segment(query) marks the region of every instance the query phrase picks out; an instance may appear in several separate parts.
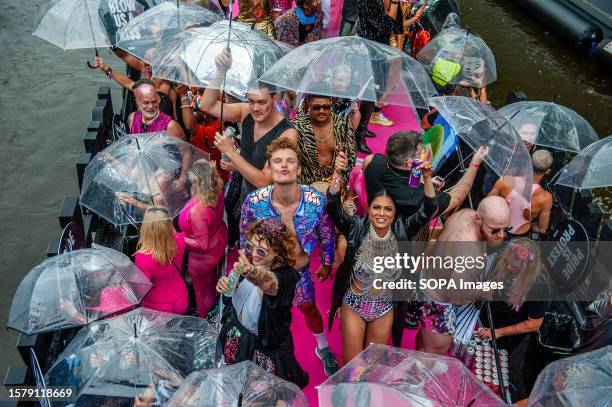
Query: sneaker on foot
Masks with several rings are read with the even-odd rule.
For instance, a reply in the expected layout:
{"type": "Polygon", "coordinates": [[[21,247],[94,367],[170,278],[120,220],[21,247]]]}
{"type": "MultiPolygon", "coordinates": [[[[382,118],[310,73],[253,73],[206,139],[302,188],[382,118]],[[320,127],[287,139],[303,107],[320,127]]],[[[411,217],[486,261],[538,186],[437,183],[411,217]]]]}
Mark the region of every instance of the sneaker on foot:
{"type": "Polygon", "coordinates": [[[394,122],[384,116],[384,115],[381,110],[380,112],[373,112],[370,119],[369,124],[378,125],[386,127],[390,127],[394,125],[394,122]]]}
{"type": "Polygon", "coordinates": [[[320,349],[316,345],[315,350],[316,354],[323,363],[324,372],[329,378],[338,371],[338,366],[334,356],[329,347],[325,347],[324,349],[320,349]]]}

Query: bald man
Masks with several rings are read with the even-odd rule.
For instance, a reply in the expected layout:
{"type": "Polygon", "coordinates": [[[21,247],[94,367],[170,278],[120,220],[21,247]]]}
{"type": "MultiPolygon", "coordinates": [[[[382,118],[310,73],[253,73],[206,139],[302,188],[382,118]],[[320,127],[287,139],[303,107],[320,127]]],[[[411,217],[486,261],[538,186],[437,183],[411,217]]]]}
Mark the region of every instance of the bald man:
{"type": "Polygon", "coordinates": [[[182,140],[186,139],[184,133],[178,122],[174,121],[172,117],[160,111],[160,101],[161,101],[153,82],[147,79],[143,79],[134,83],[133,90],[138,110],[132,113],[128,118],[128,124],[131,134],[158,132],[166,131],[170,134],[182,140]]]}
{"type": "MultiPolygon", "coordinates": [[[[510,209],[505,199],[497,196],[483,198],[476,211],[472,209],[463,209],[448,218],[441,233],[437,239],[435,251],[429,255],[444,256],[467,256],[476,257],[482,255],[486,250],[486,246],[491,247],[501,246],[510,227],[510,209]],[[476,242],[472,245],[457,243],[455,242],[476,242]]],[[[431,300],[423,302],[422,308],[424,317],[421,329],[417,338],[417,350],[443,355],[449,350],[452,343],[453,337],[451,332],[454,328],[454,309],[450,304],[465,304],[477,299],[479,294],[469,291],[452,291],[444,289],[425,290],[431,300]]],[[[429,270],[421,275],[425,278],[453,278],[456,282],[459,276],[468,281],[477,281],[481,270],[474,268],[458,276],[454,270],[429,270]]]]}

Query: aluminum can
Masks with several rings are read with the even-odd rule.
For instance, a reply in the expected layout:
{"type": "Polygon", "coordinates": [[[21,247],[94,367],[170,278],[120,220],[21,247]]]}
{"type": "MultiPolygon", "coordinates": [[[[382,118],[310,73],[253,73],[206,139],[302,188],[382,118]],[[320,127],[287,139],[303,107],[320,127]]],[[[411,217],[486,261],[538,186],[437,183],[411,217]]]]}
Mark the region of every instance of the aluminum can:
{"type": "Polygon", "coordinates": [[[229,292],[225,293],[223,294],[228,297],[232,297],[235,290],[237,286],[239,281],[240,275],[233,270],[231,270],[228,276],[229,281],[227,285],[230,290],[229,292]]]}
{"type": "Polygon", "coordinates": [[[461,342],[459,338],[454,338],[453,341],[450,352],[451,356],[455,357],[459,357],[460,350],[461,346],[461,342]]]}
{"type": "Polygon", "coordinates": [[[473,363],[475,350],[471,347],[468,347],[465,352],[464,359],[464,363],[468,368],[471,367],[472,363],[473,363]]]}
{"type": "Polygon", "coordinates": [[[417,187],[420,185],[421,173],[421,169],[417,168],[422,164],[422,160],[415,159],[412,163],[412,167],[410,176],[409,181],[409,186],[412,187],[417,187]]]}

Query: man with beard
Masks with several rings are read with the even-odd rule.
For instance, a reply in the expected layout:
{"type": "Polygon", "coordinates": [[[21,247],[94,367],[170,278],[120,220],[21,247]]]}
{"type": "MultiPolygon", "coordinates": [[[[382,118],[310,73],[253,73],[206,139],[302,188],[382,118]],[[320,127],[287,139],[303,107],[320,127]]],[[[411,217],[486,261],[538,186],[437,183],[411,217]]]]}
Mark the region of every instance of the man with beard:
{"type": "Polygon", "coordinates": [[[301,172],[300,153],[297,143],[292,140],[282,137],[273,141],[267,149],[267,157],[273,184],[254,191],[248,195],[243,205],[240,220],[240,239],[243,249],[246,243],[245,233],[255,220],[270,218],[280,220],[296,238],[297,242],[294,255],[295,261],[294,269],[298,270],[301,276],[297,286],[293,303],[304,315],[308,328],[314,335],[317,345],[314,351],[323,362],[325,373],[330,376],[337,371],[338,366],[326,340],[322,316],[315,303],[315,288],[310,269],[310,258],[318,246],[321,265],[315,274],[321,282],[329,277],[334,259],[334,226],[326,211],[326,197],[311,186],[298,184],[298,178],[301,172]]]}
{"type": "Polygon", "coordinates": [[[157,132],[167,131],[170,134],[184,141],[185,136],[181,126],[168,115],[160,111],[160,97],[152,81],[146,79],[142,79],[134,83],[133,90],[138,110],[128,117],[128,125],[130,129],[130,134],[157,132]]]}
{"type": "Polygon", "coordinates": [[[356,156],[356,149],[354,135],[354,130],[351,123],[343,117],[332,112],[332,101],[329,96],[309,95],[307,99],[308,103],[308,113],[302,113],[291,121],[299,135],[298,140],[300,150],[302,154],[302,171],[298,181],[302,184],[311,184],[318,181],[330,182],[334,171],[334,161],[338,152],[344,151],[348,160],[348,165],[342,176],[341,181],[344,185],[348,180],[348,176],[355,164],[356,156]]]}

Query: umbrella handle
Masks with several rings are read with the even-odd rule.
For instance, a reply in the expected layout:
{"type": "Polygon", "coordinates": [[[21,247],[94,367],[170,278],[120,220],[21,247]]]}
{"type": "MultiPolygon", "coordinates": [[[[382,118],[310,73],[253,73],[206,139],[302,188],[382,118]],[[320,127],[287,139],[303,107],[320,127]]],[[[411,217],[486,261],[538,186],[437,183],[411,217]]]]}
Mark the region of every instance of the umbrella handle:
{"type": "MultiPolygon", "coordinates": [[[[98,68],[94,65],[92,65],[90,61],[87,61],[86,63],[89,68],[92,69],[96,69],[98,68]]],[[[99,54],[97,48],[95,48],[95,56],[98,57],[99,57],[99,54]]]]}

